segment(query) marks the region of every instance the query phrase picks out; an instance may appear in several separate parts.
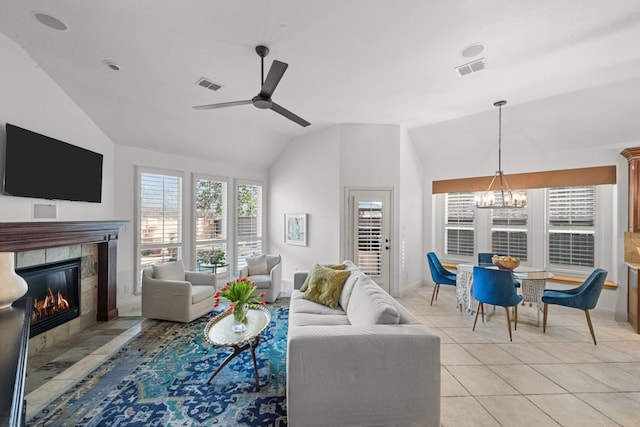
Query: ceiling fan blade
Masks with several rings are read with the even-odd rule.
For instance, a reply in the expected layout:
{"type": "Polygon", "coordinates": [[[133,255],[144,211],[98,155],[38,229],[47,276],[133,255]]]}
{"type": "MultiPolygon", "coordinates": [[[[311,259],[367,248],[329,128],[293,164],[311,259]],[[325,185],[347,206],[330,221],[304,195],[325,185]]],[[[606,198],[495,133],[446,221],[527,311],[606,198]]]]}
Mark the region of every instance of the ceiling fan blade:
{"type": "Polygon", "coordinates": [[[275,90],[287,68],[288,64],[275,60],[274,60],[269,71],[267,76],[263,84],[259,95],[266,98],[270,98],[275,90]]]}
{"type": "Polygon", "coordinates": [[[306,127],[312,124],[293,113],[279,105],[273,102],[271,108],[274,111],[295,122],[301,126],[306,127]]]}
{"type": "Polygon", "coordinates": [[[221,103],[196,106],[192,108],[199,110],[204,110],[215,109],[234,106],[250,104],[252,104],[252,100],[245,100],[241,101],[237,101],[221,103]]]}

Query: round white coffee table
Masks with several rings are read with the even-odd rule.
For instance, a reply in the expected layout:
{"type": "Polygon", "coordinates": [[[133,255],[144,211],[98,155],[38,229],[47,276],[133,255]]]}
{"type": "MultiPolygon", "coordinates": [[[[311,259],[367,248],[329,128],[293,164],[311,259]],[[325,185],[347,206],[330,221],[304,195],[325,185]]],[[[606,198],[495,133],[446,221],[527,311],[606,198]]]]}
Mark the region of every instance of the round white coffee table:
{"type": "Polygon", "coordinates": [[[205,327],[204,332],[205,340],[211,344],[218,346],[224,346],[231,347],[233,351],[216,370],[211,376],[207,383],[210,384],[214,377],[233,359],[239,354],[247,349],[251,350],[255,372],[256,386],[256,391],[259,391],[259,377],[255,350],[259,342],[261,333],[266,329],[271,320],[271,315],[268,309],[261,307],[255,308],[251,308],[247,311],[246,322],[247,327],[245,331],[238,333],[233,331],[233,325],[234,321],[232,313],[226,311],[209,321],[205,327]]]}

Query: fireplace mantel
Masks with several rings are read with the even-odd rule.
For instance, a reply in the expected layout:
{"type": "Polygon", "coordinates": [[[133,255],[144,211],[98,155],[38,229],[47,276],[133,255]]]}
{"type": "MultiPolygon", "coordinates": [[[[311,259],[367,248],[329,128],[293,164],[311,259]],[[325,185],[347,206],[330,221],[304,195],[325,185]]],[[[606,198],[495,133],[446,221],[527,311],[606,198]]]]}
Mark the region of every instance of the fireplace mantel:
{"type": "Polygon", "coordinates": [[[116,278],[117,240],[120,227],[129,221],[112,220],[108,221],[77,221],[43,222],[0,222],[0,252],[17,252],[81,244],[98,244],[98,293],[97,320],[102,321],[111,320],[118,317],[116,298],[116,278]]]}

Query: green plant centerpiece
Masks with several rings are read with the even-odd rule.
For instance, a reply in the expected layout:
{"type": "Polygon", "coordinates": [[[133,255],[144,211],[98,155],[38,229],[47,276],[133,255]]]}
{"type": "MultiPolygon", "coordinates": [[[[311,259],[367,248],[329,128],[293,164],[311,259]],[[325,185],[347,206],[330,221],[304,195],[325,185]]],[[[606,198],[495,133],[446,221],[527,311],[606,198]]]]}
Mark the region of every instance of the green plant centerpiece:
{"type": "Polygon", "coordinates": [[[229,302],[228,312],[232,313],[234,318],[234,332],[240,333],[246,331],[246,315],[249,308],[256,308],[261,305],[265,305],[265,302],[260,299],[267,295],[264,293],[258,293],[254,282],[249,280],[246,276],[229,282],[219,291],[215,293],[214,298],[215,298],[214,307],[218,307],[220,303],[220,298],[223,298],[229,302]]]}
{"type": "Polygon", "coordinates": [[[210,264],[215,265],[223,265],[225,261],[224,262],[225,258],[226,255],[224,251],[217,249],[215,249],[212,253],[210,257],[210,264]]]}

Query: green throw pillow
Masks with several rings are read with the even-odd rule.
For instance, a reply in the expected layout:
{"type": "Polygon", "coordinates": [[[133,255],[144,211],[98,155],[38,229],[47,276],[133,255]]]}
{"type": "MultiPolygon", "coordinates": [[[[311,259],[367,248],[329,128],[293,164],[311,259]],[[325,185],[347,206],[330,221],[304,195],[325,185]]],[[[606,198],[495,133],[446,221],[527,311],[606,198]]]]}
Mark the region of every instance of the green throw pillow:
{"type": "MultiPolygon", "coordinates": [[[[307,275],[304,282],[300,289],[301,292],[305,292],[307,290],[309,282],[309,279],[313,271],[312,269],[307,275]]],[[[323,265],[323,267],[327,267],[334,270],[344,270],[346,269],[346,265],[342,264],[337,264],[339,265],[323,265]]],[[[315,266],[314,264],[314,269],[319,266],[317,263],[315,266]]]]}
{"type": "Polygon", "coordinates": [[[352,272],[348,271],[342,271],[320,266],[316,266],[310,275],[307,291],[304,292],[303,298],[329,307],[335,309],[337,308],[342,289],[346,280],[352,272]]]}

